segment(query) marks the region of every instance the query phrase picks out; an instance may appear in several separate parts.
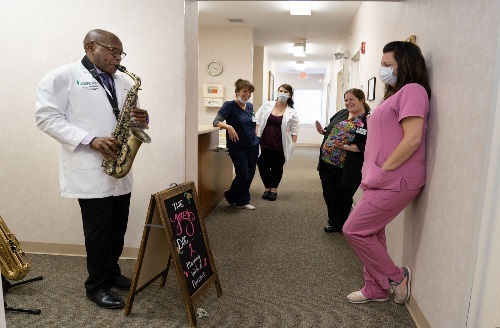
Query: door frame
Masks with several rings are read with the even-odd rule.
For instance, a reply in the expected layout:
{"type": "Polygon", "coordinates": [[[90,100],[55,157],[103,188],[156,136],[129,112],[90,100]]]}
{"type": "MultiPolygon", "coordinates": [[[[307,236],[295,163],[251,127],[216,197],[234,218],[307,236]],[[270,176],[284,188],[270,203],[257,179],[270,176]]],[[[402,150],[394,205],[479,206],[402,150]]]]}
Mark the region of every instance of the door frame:
{"type": "Polygon", "coordinates": [[[344,65],[341,65],[338,71],[337,70],[336,83],[337,88],[336,95],[336,112],[340,111],[342,109],[343,99],[344,86],[345,82],[344,71],[344,65]]]}

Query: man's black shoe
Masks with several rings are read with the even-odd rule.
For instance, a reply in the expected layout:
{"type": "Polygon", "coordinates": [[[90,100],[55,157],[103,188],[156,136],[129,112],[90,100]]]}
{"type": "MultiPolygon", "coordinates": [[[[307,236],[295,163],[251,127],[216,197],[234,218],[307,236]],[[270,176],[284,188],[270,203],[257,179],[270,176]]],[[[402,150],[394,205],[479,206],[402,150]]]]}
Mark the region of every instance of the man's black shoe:
{"type": "Polygon", "coordinates": [[[131,279],[126,277],[122,275],[121,275],[116,278],[112,285],[112,287],[114,287],[121,290],[130,290],[131,284],[131,279]]]}
{"type": "Polygon", "coordinates": [[[96,303],[99,307],[107,309],[118,309],[124,307],[125,302],[110,290],[106,288],[102,288],[92,292],[87,291],[87,296],[92,302],[96,303]]]}
{"type": "Polygon", "coordinates": [[[324,227],[324,231],[328,233],[336,232],[340,232],[343,230],[335,228],[332,226],[328,225],[324,227]]]}

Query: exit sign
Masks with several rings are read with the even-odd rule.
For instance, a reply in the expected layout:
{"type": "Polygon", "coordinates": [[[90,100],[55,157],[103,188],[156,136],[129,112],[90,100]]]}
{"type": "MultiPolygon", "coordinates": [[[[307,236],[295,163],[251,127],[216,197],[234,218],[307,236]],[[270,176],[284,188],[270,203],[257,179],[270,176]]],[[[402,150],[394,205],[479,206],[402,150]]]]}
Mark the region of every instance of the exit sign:
{"type": "Polygon", "coordinates": [[[299,75],[299,77],[297,78],[302,79],[307,79],[308,77],[306,72],[300,72],[299,75]]]}

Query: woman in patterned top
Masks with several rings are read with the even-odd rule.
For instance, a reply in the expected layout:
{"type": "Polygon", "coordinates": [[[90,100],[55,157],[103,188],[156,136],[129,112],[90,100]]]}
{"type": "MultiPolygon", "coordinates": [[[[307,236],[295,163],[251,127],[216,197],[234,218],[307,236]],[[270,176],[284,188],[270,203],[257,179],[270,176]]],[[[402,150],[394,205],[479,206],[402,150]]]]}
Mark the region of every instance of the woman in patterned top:
{"type": "Polygon", "coordinates": [[[320,149],[320,156],[318,168],[323,190],[323,195],[328,211],[328,224],[324,227],[324,232],[341,232],[343,226],[349,215],[353,202],[352,198],[361,181],[361,170],[363,163],[363,157],[367,133],[366,118],[370,110],[363,91],[359,89],[350,89],[343,94],[346,108],[336,113],[331,119],[327,128],[323,129],[320,123],[316,120],[316,130],[325,137],[320,149]]]}

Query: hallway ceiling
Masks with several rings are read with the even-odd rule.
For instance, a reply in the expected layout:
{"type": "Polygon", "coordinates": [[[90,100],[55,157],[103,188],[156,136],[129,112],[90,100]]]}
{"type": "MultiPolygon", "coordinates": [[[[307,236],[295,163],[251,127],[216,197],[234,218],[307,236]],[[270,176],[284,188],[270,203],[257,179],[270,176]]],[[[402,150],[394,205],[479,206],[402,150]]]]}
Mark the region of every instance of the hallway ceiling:
{"type": "Polygon", "coordinates": [[[306,72],[310,74],[324,74],[342,40],[349,31],[352,21],[356,15],[362,1],[312,1],[312,16],[290,16],[289,11],[289,1],[199,1],[199,27],[222,27],[239,26],[252,27],[254,32],[254,46],[265,46],[268,55],[275,65],[276,72],[287,73],[297,72],[294,67],[296,61],[303,60],[306,64],[306,72]],[[299,43],[303,39],[307,40],[306,51],[307,55],[304,59],[292,56],[292,48],[294,43],[299,43]],[[232,23],[227,19],[240,19],[244,22],[232,23]]]}

